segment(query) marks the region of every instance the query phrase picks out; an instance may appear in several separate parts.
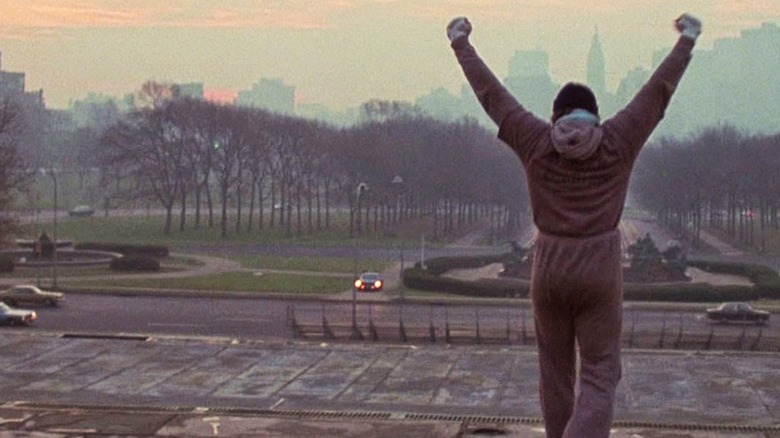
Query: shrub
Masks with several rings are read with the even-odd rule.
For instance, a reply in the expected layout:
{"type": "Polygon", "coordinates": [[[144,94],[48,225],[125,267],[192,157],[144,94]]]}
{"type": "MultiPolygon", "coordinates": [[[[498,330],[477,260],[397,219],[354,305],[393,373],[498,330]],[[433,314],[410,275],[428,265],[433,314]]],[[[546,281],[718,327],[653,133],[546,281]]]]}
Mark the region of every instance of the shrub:
{"type": "Polygon", "coordinates": [[[754,288],[756,291],[756,293],[759,297],[769,299],[780,299],[780,284],[757,284],[754,288]]]}
{"type": "Polygon", "coordinates": [[[405,287],[422,290],[438,291],[458,295],[477,297],[491,297],[495,298],[512,297],[528,297],[529,287],[527,283],[508,279],[481,279],[474,281],[468,281],[435,275],[429,271],[417,267],[406,269],[403,274],[403,282],[405,287]]]}
{"type": "Polygon", "coordinates": [[[152,272],[161,270],[159,261],[153,258],[136,256],[124,256],[113,259],[110,264],[110,268],[113,270],[122,271],[145,272],[152,272]]]}
{"type": "Polygon", "coordinates": [[[15,268],[15,264],[14,257],[10,255],[0,255],[0,273],[9,273],[13,272],[15,268]]]}
{"type": "Polygon", "coordinates": [[[715,286],[705,283],[657,284],[647,284],[625,283],[624,288],[624,299],[632,301],[690,302],[751,301],[759,297],[755,288],[751,286],[715,286]]]}
{"type": "Polygon", "coordinates": [[[530,291],[530,283],[525,281],[521,281],[503,278],[481,278],[472,282],[476,290],[480,296],[490,296],[512,298],[528,298],[530,291]]]}

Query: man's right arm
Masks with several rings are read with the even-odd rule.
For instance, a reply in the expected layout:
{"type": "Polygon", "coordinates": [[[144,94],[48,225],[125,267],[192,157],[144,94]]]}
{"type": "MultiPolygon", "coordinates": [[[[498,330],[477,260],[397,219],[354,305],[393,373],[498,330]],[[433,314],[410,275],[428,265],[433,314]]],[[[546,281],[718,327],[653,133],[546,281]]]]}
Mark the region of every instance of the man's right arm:
{"type": "Polygon", "coordinates": [[[491,119],[500,127],[506,116],[517,108],[521,106],[496,77],[478,55],[468,40],[472,30],[471,24],[467,18],[459,17],[452,20],[447,27],[447,35],[451,42],[451,46],[462,69],[478,100],[491,119]]]}

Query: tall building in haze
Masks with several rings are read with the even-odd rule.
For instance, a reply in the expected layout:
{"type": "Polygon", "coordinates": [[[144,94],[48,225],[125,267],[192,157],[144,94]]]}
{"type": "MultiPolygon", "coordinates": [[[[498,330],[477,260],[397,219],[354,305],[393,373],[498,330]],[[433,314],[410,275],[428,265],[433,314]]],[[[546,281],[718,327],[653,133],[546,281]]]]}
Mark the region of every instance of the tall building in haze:
{"type": "Polygon", "coordinates": [[[30,105],[33,107],[44,108],[43,90],[39,90],[32,92],[25,91],[25,73],[19,72],[9,72],[2,70],[2,54],[0,51],[0,98],[16,100],[26,105],[30,105]]]}
{"type": "Polygon", "coordinates": [[[587,63],[587,85],[591,88],[598,98],[605,96],[607,92],[606,81],[606,70],[605,59],[598,33],[598,29],[596,27],[588,54],[587,63]]]}
{"type": "Polygon", "coordinates": [[[294,110],[294,101],[295,87],[287,85],[280,79],[261,79],[259,83],[253,84],[251,90],[239,91],[237,96],[236,103],[238,106],[242,106],[260,108],[273,112],[285,114],[293,114],[294,110]]]}
{"type": "Polygon", "coordinates": [[[542,118],[548,118],[552,110],[552,102],[559,87],[552,79],[549,72],[549,55],[544,50],[517,50],[509,62],[509,75],[504,81],[506,88],[528,109],[536,115],[542,118]]]}

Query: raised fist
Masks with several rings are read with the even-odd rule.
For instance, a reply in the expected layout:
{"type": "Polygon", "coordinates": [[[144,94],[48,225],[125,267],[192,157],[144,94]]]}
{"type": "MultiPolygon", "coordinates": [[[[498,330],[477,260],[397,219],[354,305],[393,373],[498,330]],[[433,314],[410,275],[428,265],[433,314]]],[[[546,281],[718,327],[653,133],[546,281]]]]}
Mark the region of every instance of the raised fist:
{"type": "Polygon", "coordinates": [[[447,36],[451,42],[459,38],[464,37],[468,37],[472,30],[471,24],[466,17],[457,17],[450,22],[447,27],[447,36]]]}
{"type": "Polygon", "coordinates": [[[684,36],[696,40],[701,32],[701,24],[700,20],[691,15],[687,14],[684,14],[675,20],[675,28],[684,36]]]}

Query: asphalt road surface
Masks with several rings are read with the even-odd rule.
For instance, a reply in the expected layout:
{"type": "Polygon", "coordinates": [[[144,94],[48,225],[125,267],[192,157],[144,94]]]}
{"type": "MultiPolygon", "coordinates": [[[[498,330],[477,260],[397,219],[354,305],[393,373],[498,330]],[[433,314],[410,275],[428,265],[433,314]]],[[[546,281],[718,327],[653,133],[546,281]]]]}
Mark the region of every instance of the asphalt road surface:
{"type": "MultiPolygon", "coordinates": [[[[298,324],[316,328],[325,320],[333,327],[352,327],[352,304],[348,301],[335,302],[265,299],[105,296],[69,294],[65,303],[59,308],[36,307],[40,319],[28,330],[42,330],[76,334],[132,334],[229,337],[245,340],[258,339],[293,339],[292,320],[293,316],[298,324]]],[[[478,324],[482,332],[504,333],[508,330],[514,338],[533,337],[533,314],[527,306],[463,305],[376,303],[357,302],[355,309],[355,323],[364,330],[371,324],[383,327],[397,327],[401,320],[408,329],[424,331],[433,326],[438,333],[444,333],[445,327],[473,332],[478,324]]],[[[746,348],[758,340],[765,343],[780,337],[780,327],[775,320],[763,326],[732,324],[711,324],[704,316],[705,305],[684,307],[679,310],[654,310],[630,304],[624,310],[623,339],[632,339],[635,347],[666,347],[677,344],[699,349],[708,338],[727,339],[729,344],[743,343],[746,348]]]]}

